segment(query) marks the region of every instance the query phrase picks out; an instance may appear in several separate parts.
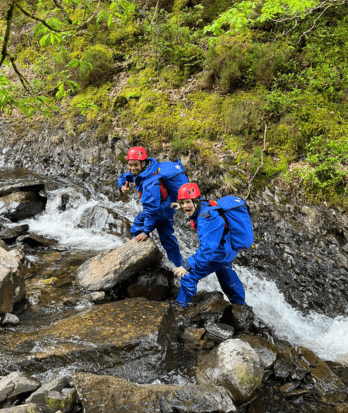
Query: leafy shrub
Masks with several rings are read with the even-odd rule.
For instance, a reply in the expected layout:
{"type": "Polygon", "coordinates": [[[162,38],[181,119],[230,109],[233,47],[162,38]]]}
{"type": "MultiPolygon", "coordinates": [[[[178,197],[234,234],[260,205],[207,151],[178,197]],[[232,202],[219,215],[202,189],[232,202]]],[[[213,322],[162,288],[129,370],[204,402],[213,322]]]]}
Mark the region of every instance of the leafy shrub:
{"type": "Polygon", "coordinates": [[[251,42],[251,35],[239,34],[233,37],[227,36],[220,36],[214,45],[210,46],[205,58],[204,67],[206,73],[204,81],[206,87],[218,84],[224,94],[246,86],[250,87],[259,84],[269,87],[272,86],[276,74],[293,70],[295,65],[292,61],[293,48],[285,43],[278,42],[262,44],[251,42]]]}
{"type": "Polygon", "coordinates": [[[88,63],[81,67],[81,71],[78,76],[78,80],[82,88],[84,89],[91,85],[99,86],[109,81],[113,73],[114,67],[113,55],[109,48],[100,44],[90,46],[82,56],[82,61],[88,63]]]}
{"type": "Polygon", "coordinates": [[[243,83],[245,78],[245,74],[251,63],[250,58],[250,45],[248,42],[248,36],[240,35],[233,38],[226,36],[221,36],[215,45],[210,47],[207,52],[204,64],[205,76],[203,81],[206,87],[212,86],[214,84],[218,84],[224,93],[230,92],[243,83]]]}
{"type": "Polygon", "coordinates": [[[302,168],[299,173],[302,178],[316,188],[338,187],[344,183],[344,179],[348,172],[347,166],[348,164],[348,138],[345,136],[338,140],[331,140],[327,137],[323,136],[317,136],[312,138],[311,142],[307,146],[307,159],[308,165],[302,168]]]}
{"type": "Polygon", "coordinates": [[[188,27],[183,25],[180,19],[176,16],[162,11],[159,15],[159,20],[156,25],[148,24],[145,29],[145,38],[147,42],[147,49],[150,54],[156,58],[156,69],[160,69],[167,65],[174,65],[178,67],[184,72],[185,77],[195,73],[201,69],[203,60],[204,53],[203,49],[199,43],[199,33],[188,27]]]}

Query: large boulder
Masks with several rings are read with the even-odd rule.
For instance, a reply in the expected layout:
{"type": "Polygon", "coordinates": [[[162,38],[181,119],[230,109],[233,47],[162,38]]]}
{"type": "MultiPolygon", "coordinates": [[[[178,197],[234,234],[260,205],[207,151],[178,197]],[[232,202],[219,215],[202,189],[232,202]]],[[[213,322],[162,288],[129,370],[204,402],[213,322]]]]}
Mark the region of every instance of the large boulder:
{"type": "Polygon", "coordinates": [[[23,299],[26,293],[22,265],[22,255],[16,250],[8,251],[0,247],[0,314],[10,313],[13,309],[13,305],[23,299]]]}
{"type": "Polygon", "coordinates": [[[234,402],[238,404],[249,401],[256,388],[259,387],[262,381],[264,369],[262,365],[259,357],[249,344],[239,339],[231,339],[222,343],[215,348],[207,355],[199,360],[196,373],[198,383],[203,384],[212,384],[225,387],[232,393],[234,402]]]}
{"type": "Polygon", "coordinates": [[[135,385],[127,381],[111,376],[100,376],[92,374],[80,373],[76,373],[73,378],[74,385],[82,402],[85,413],[108,413],[112,412],[123,413],[147,413],[151,411],[156,412],[168,413],[181,412],[191,413],[216,412],[224,413],[237,411],[233,403],[230,394],[227,390],[221,387],[209,385],[187,385],[183,386],[161,385],[135,385]]]}
{"type": "Polygon", "coordinates": [[[16,192],[6,196],[0,198],[0,214],[12,220],[13,221],[17,221],[31,217],[43,211],[45,207],[45,203],[43,201],[38,195],[30,191],[25,192],[16,192]]]}
{"type": "Polygon", "coordinates": [[[163,256],[150,237],[146,241],[137,243],[133,240],[128,241],[120,248],[102,253],[82,264],[77,270],[77,282],[82,288],[93,291],[106,290],[122,284],[133,276],[152,264],[160,261],[163,256]]]}
{"type": "Polygon", "coordinates": [[[67,368],[91,371],[102,374],[110,374],[141,383],[155,380],[166,366],[166,358],[176,334],[175,318],[167,303],[149,301],[144,298],[135,298],[100,305],[88,308],[78,315],[71,316],[48,327],[36,328],[30,331],[14,331],[0,337],[1,346],[0,361],[11,360],[12,369],[16,368],[31,374],[36,374],[48,370],[67,368]]]}

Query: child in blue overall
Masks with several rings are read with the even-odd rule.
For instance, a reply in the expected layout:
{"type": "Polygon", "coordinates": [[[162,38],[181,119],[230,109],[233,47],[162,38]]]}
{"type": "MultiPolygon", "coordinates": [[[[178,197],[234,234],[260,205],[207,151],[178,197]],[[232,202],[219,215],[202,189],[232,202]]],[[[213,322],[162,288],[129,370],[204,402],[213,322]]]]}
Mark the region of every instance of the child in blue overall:
{"type": "Polygon", "coordinates": [[[175,266],[180,267],[183,263],[178,243],[174,233],[173,224],[175,211],[171,207],[171,202],[176,202],[166,190],[158,179],[153,179],[159,169],[159,165],[158,161],[152,158],[147,158],[146,150],[142,147],[133,147],[128,150],[127,157],[128,166],[130,172],[124,173],[118,178],[118,187],[124,194],[128,194],[131,189],[129,185],[132,184],[141,196],[141,200],[143,207],[143,211],[137,215],[131,228],[132,238],[137,242],[141,242],[148,238],[149,234],[155,229],[157,229],[162,246],[166,251],[169,259],[173,262],[175,266]]]}
{"type": "Polygon", "coordinates": [[[222,289],[232,303],[246,304],[245,299],[245,292],[242,284],[237,274],[232,268],[232,261],[237,255],[237,251],[232,249],[229,231],[225,231],[226,223],[217,210],[210,208],[207,202],[201,200],[201,194],[198,185],[193,183],[189,183],[181,186],[178,193],[178,201],[182,209],[191,221],[191,225],[198,234],[199,242],[199,247],[197,251],[187,259],[187,269],[181,266],[174,270],[174,274],[181,278],[181,286],[177,298],[177,302],[184,307],[186,307],[197,290],[197,285],[199,280],[214,272],[215,272],[222,289]]]}

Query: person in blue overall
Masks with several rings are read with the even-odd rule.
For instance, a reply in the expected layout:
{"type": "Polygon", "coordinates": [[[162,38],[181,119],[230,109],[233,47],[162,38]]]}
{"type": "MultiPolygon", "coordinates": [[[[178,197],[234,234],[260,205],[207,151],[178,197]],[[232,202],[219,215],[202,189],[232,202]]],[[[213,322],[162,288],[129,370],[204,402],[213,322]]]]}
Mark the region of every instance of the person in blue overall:
{"type": "Polygon", "coordinates": [[[158,179],[153,179],[158,170],[159,166],[158,161],[152,158],[147,158],[146,150],[142,147],[133,147],[128,150],[127,157],[129,172],[121,174],[118,180],[118,186],[122,193],[129,194],[131,189],[129,185],[132,184],[141,196],[141,200],[143,207],[143,211],[137,215],[131,228],[131,234],[136,242],[141,242],[147,239],[153,230],[157,229],[162,246],[166,250],[169,260],[173,262],[176,267],[182,266],[183,262],[177,240],[175,236],[173,227],[175,210],[171,208],[171,203],[177,200],[172,200],[170,195],[163,186],[158,179]],[[167,199],[163,200],[164,196],[167,199]]]}
{"type": "Polygon", "coordinates": [[[230,232],[225,230],[226,223],[217,210],[208,207],[208,203],[202,200],[200,191],[198,185],[193,183],[189,183],[181,186],[178,193],[178,201],[182,209],[190,219],[192,227],[197,231],[199,242],[199,247],[197,251],[187,259],[187,268],[180,266],[174,270],[174,274],[181,278],[181,286],[176,300],[182,307],[187,307],[197,290],[197,285],[200,280],[210,274],[215,272],[219,282],[223,291],[229,299],[231,303],[238,303],[246,305],[244,288],[237,274],[232,268],[232,261],[237,255],[237,251],[232,249],[230,232]]]}

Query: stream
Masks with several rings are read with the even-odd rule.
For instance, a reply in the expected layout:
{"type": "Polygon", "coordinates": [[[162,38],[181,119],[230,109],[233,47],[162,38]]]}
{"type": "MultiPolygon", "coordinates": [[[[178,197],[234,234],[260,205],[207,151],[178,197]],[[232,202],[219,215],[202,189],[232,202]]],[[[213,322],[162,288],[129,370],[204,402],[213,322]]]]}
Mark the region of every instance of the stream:
{"type": "MultiPolygon", "coordinates": [[[[44,181],[47,200],[44,211],[30,218],[7,224],[11,226],[27,225],[29,234],[37,236],[51,244],[39,247],[28,243],[9,243],[9,249],[20,249],[25,256],[24,273],[26,288],[26,299],[16,305],[14,312],[20,320],[19,325],[0,325],[0,374],[7,375],[12,372],[22,369],[42,383],[49,383],[57,378],[73,377],[79,371],[118,377],[117,362],[109,357],[108,346],[99,353],[92,337],[75,334],[74,326],[70,331],[69,322],[94,311],[95,316],[116,301],[122,306],[123,298],[129,298],[119,290],[107,291],[102,306],[91,299],[91,292],[82,290],[76,281],[77,270],[83,263],[101,253],[121,247],[129,240],[129,224],[142,209],[139,196],[134,190],[129,197],[121,196],[112,200],[92,187],[72,179],[57,176],[43,177],[23,169],[6,168],[0,159],[0,189],[20,180],[44,181]],[[60,344],[77,349],[77,356],[69,362],[55,362],[55,355],[49,356],[51,351],[62,348],[60,344]],[[105,225],[105,211],[113,212],[115,231],[107,232],[105,225]],[[53,335],[56,324],[66,335],[65,341],[60,342],[58,336],[53,335]],[[40,333],[45,330],[49,331],[46,337],[40,333]],[[40,354],[47,356],[40,361],[40,354]]],[[[249,259],[244,266],[242,259],[234,266],[245,288],[247,304],[252,308],[257,322],[265,328],[265,337],[272,343],[304,347],[311,350],[341,376],[343,380],[348,381],[348,311],[327,314],[320,308],[306,312],[290,304],[286,297],[288,285],[276,283],[271,274],[254,267],[249,259]]],[[[157,376],[150,375],[141,382],[157,385],[185,386],[197,383],[195,373],[196,351],[187,349],[181,340],[173,341],[169,357],[173,363],[169,369],[163,367],[163,360],[155,357],[149,361],[160,370],[157,376]]],[[[184,214],[179,211],[175,217],[175,233],[184,259],[194,253],[198,246],[198,240],[184,214]]],[[[170,276],[175,267],[168,259],[155,230],[152,237],[163,256],[162,261],[148,272],[141,273],[138,280],[170,276]]],[[[277,411],[277,397],[273,398],[272,380],[268,382],[269,369],[265,374],[264,386],[258,394],[259,400],[273,403],[272,412],[277,411]]],[[[198,293],[222,291],[214,273],[199,282],[198,293]]],[[[111,325],[116,327],[112,334],[128,334],[126,326],[111,316],[111,325]]],[[[299,391],[309,391],[311,385],[306,382],[299,391]]],[[[255,412],[252,407],[246,409],[242,406],[240,412],[255,412]]],[[[180,330],[180,320],[173,317],[174,322],[180,330]]],[[[304,399],[300,394],[298,404],[311,399],[304,399]]],[[[75,412],[81,412],[81,405],[77,403],[75,412]]],[[[282,399],[284,411],[288,412],[286,402],[282,399]]],[[[122,309],[121,316],[127,318],[127,312],[122,309]]],[[[112,340],[108,332],[106,341],[112,340]]],[[[155,298],[160,305],[162,299],[155,298]]],[[[302,280],[306,277],[297,273],[302,280]]],[[[175,280],[177,287],[180,281],[175,280]]],[[[268,256],[266,251],[265,262],[268,256]]]]}
{"type": "MultiPolygon", "coordinates": [[[[128,202],[111,202],[101,194],[94,193],[89,188],[79,189],[75,186],[69,186],[69,182],[65,180],[64,187],[47,192],[48,200],[45,211],[39,215],[21,222],[29,225],[29,231],[33,233],[57,240],[64,253],[59,265],[61,273],[65,265],[68,269],[60,275],[62,283],[73,278],[73,273],[77,265],[102,251],[117,248],[123,244],[124,240],[114,235],[105,234],[100,231],[97,221],[93,228],[87,229],[77,227],[83,213],[86,209],[97,205],[109,208],[132,221],[141,210],[141,206],[138,195],[133,193],[128,202]],[[64,212],[59,209],[62,194],[69,194],[69,201],[64,212]],[[90,196],[86,197],[87,192],[90,196]]],[[[334,361],[348,366],[348,318],[341,316],[331,318],[319,313],[313,312],[306,317],[288,304],[274,282],[267,280],[262,274],[245,267],[235,266],[237,271],[245,287],[247,303],[252,306],[257,317],[273,330],[278,339],[283,339],[292,344],[302,345],[312,350],[324,360],[334,361]]],[[[198,245],[196,236],[192,231],[188,232],[189,227],[184,218],[179,212],[176,217],[175,230],[184,259],[194,252],[198,245]]],[[[198,291],[206,291],[221,290],[216,278],[214,273],[199,283],[198,291]]],[[[45,263],[46,273],[50,273],[47,262],[50,254],[40,253],[28,257],[37,267],[40,272],[40,260],[44,259],[45,263]]],[[[55,303],[47,303],[46,311],[56,313],[61,307],[58,296],[55,303]]],[[[162,264],[165,268],[172,270],[175,266],[165,257],[162,264]]],[[[1,169],[2,176],[16,174],[20,172],[1,169]]],[[[74,307],[80,309],[84,305],[83,300],[74,307]]],[[[158,246],[164,252],[155,233],[154,235],[158,246]]],[[[49,264],[52,270],[57,267],[54,261],[49,264]]],[[[35,303],[34,293],[30,300],[35,303]]]]}

